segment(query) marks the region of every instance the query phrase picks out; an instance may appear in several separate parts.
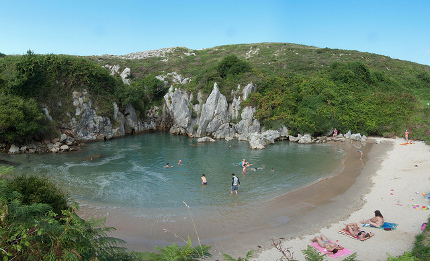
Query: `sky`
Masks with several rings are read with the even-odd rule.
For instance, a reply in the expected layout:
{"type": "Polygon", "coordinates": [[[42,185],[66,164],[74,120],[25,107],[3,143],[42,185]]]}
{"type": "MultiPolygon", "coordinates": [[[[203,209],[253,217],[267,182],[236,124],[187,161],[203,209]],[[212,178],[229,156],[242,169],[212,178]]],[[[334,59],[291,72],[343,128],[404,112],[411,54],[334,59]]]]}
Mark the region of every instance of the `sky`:
{"type": "Polygon", "coordinates": [[[293,43],[324,48],[354,50],[385,55],[392,58],[430,65],[430,0],[372,0],[353,1],[347,0],[286,0],[244,1],[206,0],[192,1],[154,0],[150,1],[142,0],[102,0],[73,1],[61,0],[2,0],[0,6],[0,53],[9,54],[25,54],[29,49],[38,54],[101,55],[105,54],[120,55],[163,48],[182,46],[195,50],[230,44],[245,44],[267,42],[293,43]]]}

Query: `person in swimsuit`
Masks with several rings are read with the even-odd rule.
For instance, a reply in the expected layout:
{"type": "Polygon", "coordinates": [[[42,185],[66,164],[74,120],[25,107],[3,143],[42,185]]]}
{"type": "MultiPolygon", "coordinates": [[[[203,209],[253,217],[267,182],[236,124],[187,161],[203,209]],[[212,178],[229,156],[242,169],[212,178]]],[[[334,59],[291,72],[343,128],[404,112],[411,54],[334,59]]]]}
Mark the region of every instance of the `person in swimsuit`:
{"type": "Polygon", "coordinates": [[[205,185],[207,184],[207,180],[204,173],[203,175],[202,173],[201,181],[202,179],[202,184],[205,185]]]}
{"type": "Polygon", "coordinates": [[[365,231],[359,230],[357,223],[348,223],[350,224],[345,224],[345,230],[351,234],[352,236],[356,237],[360,240],[362,241],[367,239],[374,235],[372,232],[366,233],[365,231]]]}
{"type": "Polygon", "coordinates": [[[365,224],[369,224],[374,227],[381,227],[384,223],[384,219],[380,211],[378,210],[377,210],[373,213],[375,213],[375,217],[371,218],[370,219],[361,221],[361,223],[365,224]]]}
{"type": "Polygon", "coordinates": [[[315,236],[312,240],[312,242],[318,242],[319,246],[320,246],[326,249],[328,252],[332,252],[334,254],[338,252],[340,250],[344,249],[343,247],[337,244],[333,243],[330,242],[325,236],[321,234],[320,236],[315,236]]]}

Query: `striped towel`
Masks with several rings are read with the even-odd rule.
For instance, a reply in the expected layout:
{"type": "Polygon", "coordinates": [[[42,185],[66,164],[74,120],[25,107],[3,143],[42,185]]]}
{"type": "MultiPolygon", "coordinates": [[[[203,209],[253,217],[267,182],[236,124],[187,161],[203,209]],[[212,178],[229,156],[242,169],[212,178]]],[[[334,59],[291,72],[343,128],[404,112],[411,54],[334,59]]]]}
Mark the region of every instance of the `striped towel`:
{"type": "Polygon", "coordinates": [[[358,240],[363,241],[370,239],[373,235],[369,236],[371,237],[365,238],[363,239],[365,240],[360,240],[359,238],[350,234],[347,230],[346,231],[344,227],[343,229],[340,230],[339,233],[358,240]]]}

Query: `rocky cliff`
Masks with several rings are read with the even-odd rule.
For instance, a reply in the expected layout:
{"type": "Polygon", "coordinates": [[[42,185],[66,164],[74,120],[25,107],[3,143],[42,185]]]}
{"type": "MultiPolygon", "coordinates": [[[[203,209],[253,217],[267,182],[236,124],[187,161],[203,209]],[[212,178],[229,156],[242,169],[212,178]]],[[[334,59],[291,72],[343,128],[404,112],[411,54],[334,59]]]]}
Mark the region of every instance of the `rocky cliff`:
{"type": "MultiPolygon", "coordinates": [[[[61,137],[50,141],[29,144],[20,147],[13,145],[9,148],[9,153],[20,153],[57,152],[75,150],[81,142],[104,140],[121,137],[128,135],[160,130],[169,130],[172,135],[185,135],[198,138],[199,142],[215,141],[213,139],[224,139],[229,140],[237,138],[244,141],[248,141],[251,149],[262,149],[279,139],[288,139],[293,142],[303,143],[322,142],[328,141],[327,137],[314,139],[308,134],[295,137],[289,135],[288,129],[284,126],[277,130],[263,130],[258,120],[254,118],[255,109],[247,106],[242,108],[241,104],[256,87],[251,83],[241,89],[239,85],[233,96],[232,102],[228,102],[225,96],[220,92],[216,83],[215,83],[209,97],[204,101],[200,92],[195,100],[192,93],[171,86],[167,94],[165,94],[162,108],[154,107],[146,111],[144,117],[138,117],[131,103],[121,112],[115,103],[112,117],[105,117],[97,115],[97,108],[93,108],[91,100],[86,90],[82,92],[72,92],[71,97],[75,111],[68,123],[64,124],[61,137]],[[191,103],[197,99],[196,105],[191,103]]],[[[339,135],[336,139],[341,141],[347,139],[365,141],[366,137],[359,134],[348,133],[343,136],[339,135]]],[[[46,110],[46,118],[51,118],[46,110]]]]}

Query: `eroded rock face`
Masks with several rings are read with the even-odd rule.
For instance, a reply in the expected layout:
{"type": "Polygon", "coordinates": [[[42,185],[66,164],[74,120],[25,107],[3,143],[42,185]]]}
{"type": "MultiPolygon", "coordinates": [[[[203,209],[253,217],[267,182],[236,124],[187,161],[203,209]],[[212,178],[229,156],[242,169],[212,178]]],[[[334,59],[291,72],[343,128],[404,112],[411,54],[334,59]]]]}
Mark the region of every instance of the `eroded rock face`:
{"type": "Polygon", "coordinates": [[[213,89],[202,108],[200,118],[198,122],[198,128],[196,133],[198,137],[207,135],[211,135],[216,132],[221,125],[229,121],[228,114],[228,105],[225,96],[220,93],[218,88],[215,83],[213,89]]]}

